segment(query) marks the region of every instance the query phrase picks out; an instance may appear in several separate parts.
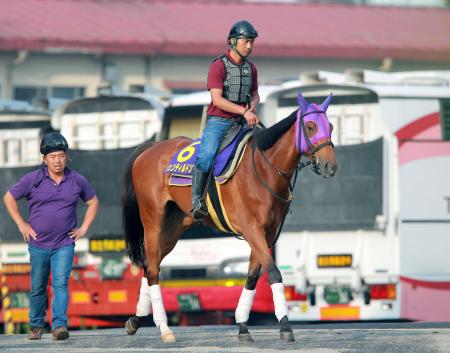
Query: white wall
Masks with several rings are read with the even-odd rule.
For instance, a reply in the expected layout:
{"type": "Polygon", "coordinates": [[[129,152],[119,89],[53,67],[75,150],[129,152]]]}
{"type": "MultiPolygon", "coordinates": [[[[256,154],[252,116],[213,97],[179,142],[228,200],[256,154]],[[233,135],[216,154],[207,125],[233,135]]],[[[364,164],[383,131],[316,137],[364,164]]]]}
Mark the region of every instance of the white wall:
{"type": "MultiPolygon", "coordinates": [[[[102,58],[96,54],[68,53],[30,53],[22,57],[22,62],[17,62],[18,54],[12,53],[0,53],[0,94],[3,99],[12,98],[13,86],[78,86],[85,87],[85,95],[90,96],[96,95],[97,89],[102,82],[102,60],[110,63],[112,75],[117,85],[124,91],[128,91],[130,85],[142,85],[149,83],[160,89],[167,90],[164,81],[195,82],[206,85],[206,78],[209,66],[215,57],[159,56],[145,58],[141,55],[107,55],[102,58]]],[[[267,83],[282,79],[296,79],[302,71],[323,70],[341,72],[347,69],[371,69],[378,70],[382,64],[380,60],[344,60],[332,59],[265,58],[255,57],[251,59],[258,67],[260,83],[267,83]]],[[[396,71],[411,70],[444,69],[449,68],[443,63],[394,61],[391,70],[396,71]]]]}

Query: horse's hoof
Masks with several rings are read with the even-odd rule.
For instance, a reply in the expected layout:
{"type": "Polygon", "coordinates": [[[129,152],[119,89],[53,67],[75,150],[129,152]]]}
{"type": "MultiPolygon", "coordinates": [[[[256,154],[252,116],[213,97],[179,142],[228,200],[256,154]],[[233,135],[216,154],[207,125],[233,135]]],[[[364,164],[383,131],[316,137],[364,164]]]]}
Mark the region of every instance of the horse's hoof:
{"type": "Polygon", "coordinates": [[[125,325],[127,335],[134,335],[137,331],[139,327],[139,325],[133,325],[132,318],[128,319],[125,325]]]}
{"type": "Polygon", "coordinates": [[[284,342],[288,343],[289,342],[295,342],[295,338],[293,332],[288,331],[286,332],[280,332],[280,339],[284,342]]]}
{"type": "Polygon", "coordinates": [[[169,331],[169,332],[162,333],[161,336],[162,341],[168,343],[175,342],[176,340],[176,338],[173,332],[169,331]]]}
{"type": "Polygon", "coordinates": [[[255,342],[250,333],[245,333],[243,334],[238,334],[239,343],[240,342],[244,342],[248,343],[251,342],[255,342]]]}
{"type": "Polygon", "coordinates": [[[131,325],[131,324],[128,319],[125,325],[126,331],[127,334],[130,335],[134,335],[137,331],[138,330],[134,330],[134,329],[131,325]]]}

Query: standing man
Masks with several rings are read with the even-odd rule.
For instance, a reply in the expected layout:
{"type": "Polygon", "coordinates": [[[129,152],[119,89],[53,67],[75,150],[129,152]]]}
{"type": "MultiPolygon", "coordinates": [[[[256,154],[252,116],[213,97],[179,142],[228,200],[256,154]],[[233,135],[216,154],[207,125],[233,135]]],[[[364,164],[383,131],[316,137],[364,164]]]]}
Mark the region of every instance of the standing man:
{"type": "Polygon", "coordinates": [[[255,113],[259,99],[256,66],[247,59],[251,53],[255,39],[258,37],[258,33],[250,22],[244,20],[236,22],[231,28],[228,37],[228,44],[231,48],[228,52],[215,59],[209,68],[207,87],[211,95],[211,102],[207,110],[208,118],[203,134],[193,175],[192,186],[192,214],[195,222],[201,222],[208,214],[207,207],[204,200],[205,190],[214,158],[222,140],[233,124],[238,123],[244,119],[250,127],[260,122],[255,113]]]}
{"type": "Polygon", "coordinates": [[[30,311],[29,316],[31,331],[28,339],[33,340],[41,339],[46,314],[47,298],[47,287],[50,271],[52,275],[53,300],[52,305],[52,331],[54,340],[65,340],[70,336],[67,327],[68,282],[72,266],[75,242],[86,234],[97,213],[99,203],[94,190],[85,178],[80,174],[66,167],[68,159],[68,144],[65,138],[59,133],[55,131],[45,135],[41,142],[40,151],[43,156],[43,164],[41,168],[27,174],[6,192],[3,199],[8,211],[28,245],[31,267],[30,311]],[[76,207],[79,197],[88,205],[82,225],[77,229],[76,207]],[[29,213],[28,221],[24,220],[18,209],[17,200],[25,197],[28,203],[29,213]]]}

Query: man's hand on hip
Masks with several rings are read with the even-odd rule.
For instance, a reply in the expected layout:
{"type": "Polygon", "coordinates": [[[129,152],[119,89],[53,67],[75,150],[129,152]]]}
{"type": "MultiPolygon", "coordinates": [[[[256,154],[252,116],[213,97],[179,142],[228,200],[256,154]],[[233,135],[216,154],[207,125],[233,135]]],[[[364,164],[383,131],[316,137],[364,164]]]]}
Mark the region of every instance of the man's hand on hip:
{"type": "Polygon", "coordinates": [[[18,225],[19,230],[22,235],[24,239],[27,243],[29,242],[29,238],[32,237],[35,241],[37,236],[37,235],[35,231],[33,229],[30,224],[24,222],[23,224],[18,225]]]}
{"type": "Polygon", "coordinates": [[[83,237],[86,235],[87,231],[87,229],[81,228],[74,228],[68,233],[70,238],[74,239],[75,242],[82,237],[83,237]]]}

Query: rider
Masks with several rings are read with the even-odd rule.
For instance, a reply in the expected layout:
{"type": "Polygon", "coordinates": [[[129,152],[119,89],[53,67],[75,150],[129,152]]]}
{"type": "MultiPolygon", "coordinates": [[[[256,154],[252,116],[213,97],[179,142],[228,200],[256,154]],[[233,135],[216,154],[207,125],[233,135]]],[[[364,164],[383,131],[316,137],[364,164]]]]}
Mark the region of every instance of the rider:
{"type": "Polygon", "coordinates": [[[209,69],[207,85],[211,95],[211,102],[207,110],[208,118],[203,133],[202,139],[193,173],[192,184],[192,213],[195,221],[201,221],[209,214],[204,199],[207,183],[214,158],[222,140],[226,134],[234,124],[240,121],[243,117],[250,127],[260,122],[256,114],[256,107],[260,100],[258,92],[257,73],[256,66],[246,59],[251,54],[255,38],[259,37],[258,33],[250,22],[242,20],[233,24],[228,35],[228,43],[231,49],[227,53],[215,58],[209,69]]]}

